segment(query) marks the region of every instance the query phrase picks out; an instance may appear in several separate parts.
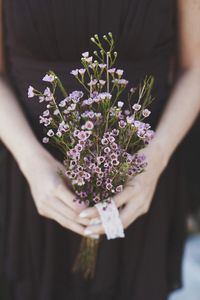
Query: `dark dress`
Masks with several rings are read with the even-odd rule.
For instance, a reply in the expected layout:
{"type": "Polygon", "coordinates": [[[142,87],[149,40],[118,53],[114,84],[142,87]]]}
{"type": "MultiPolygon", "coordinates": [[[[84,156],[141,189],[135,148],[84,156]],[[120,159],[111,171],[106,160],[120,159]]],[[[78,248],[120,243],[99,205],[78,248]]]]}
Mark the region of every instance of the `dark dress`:
{"type": "MultiPolygon", "coordinates": [[[[77,274],[71,274],[71,267],[79,247],[80,236],[63,228],[55,222],[38,215],[28,185],[10,154],[5,151],[1,169],[2,182],[1,187],[1,269],[3,276],[9,283],[12,300],[111,300],[165,300],[169,291],[181,287],[181,261],[183,244],[185,236],[185,207],[183,174],[181,168],[181,152],[179,147],[171,159],[168,166],[161,176],[149,212],[137,220],[125,231],[127,238],[108,241],[104,238],[99,248],[95,278],[91,281],[85,281],[77,274]]],[[[149,120],[155,128],[171,89],[169,75],[172,58],[174,54],[175,26],[174,0],[61,0],[4,0],[4,15],[6,55],[8,70],[8,74],[19,101],[37,137],[41,140],[42,129],[38,124],[38,117],[43,107],[36,101],[27,101],[27,87],[31,85],[43,90],[44,84],[41,80],[47,70],[52,69],[58,73],[69,91],[77,88],[76,80],[68,73],[79,64],[81,53],[93,48],[89,38],[96,33],[102,35],[111,31],[116,39],[116,49],[119,54],[118,66],[125,68],[127,79],[135,84],[147,74],[153,74],[155,78],[154,94],[157,99],[152,106],[152,113],[149,120]]],[[[49,149],[57,158],[56,151],[49,149]]]]}

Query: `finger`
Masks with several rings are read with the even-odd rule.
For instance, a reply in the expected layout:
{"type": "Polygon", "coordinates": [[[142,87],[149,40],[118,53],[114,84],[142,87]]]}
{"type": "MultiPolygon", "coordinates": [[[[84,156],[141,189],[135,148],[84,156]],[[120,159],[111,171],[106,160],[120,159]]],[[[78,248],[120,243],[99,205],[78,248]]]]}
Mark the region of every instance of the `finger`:
{"type": "Polygon", "coordinates": [[[126,228],[132,223],[139,217],[146,212],[143,207],[143,205],[140,205],[138,201],[134,201],[130,203],[128,202],[125,206],[120,212],[119,216],[121,220],[124,229],[125,228],[126,228]]]}
{"type": "Polygon", "coordinates": [[[76,201],[77,202],[72,201],[75,199],[75,194],[70,191],[65,185],[64,183],[59,185],[56,191],[56,196],[66,204],[73,210],[78,213],[79,213],[84,209],[88,206],[83,202],[80,203],[76,201]]]}
{"type": "Polygon", "coordinates": [[[138,183],[137,183],[132,180],[133,181],[128,181],[124,187],[123,191],[119,193],[118,193],[113,197],[117,207],[119,207],[128,202],[130,198],[137,196],[138,192],[139,192],[139,188],[138,183]]]}
{"type": "Polygon", "coordinates": [[[90,218],[88,219],[98,218],[100,217],[98,211],[96,207],[95,206],[93,207],[89,207],[85,209],[79,214],[80,218],[90,218]]]}
{"type": "Polygon", "coordinates": [[[105,231],[103,225],[99,224],[101,225],[93,225],[86,227],[86,229],[84,231],[85,236],[100,235],[105,234],[105,231]]]}
{"type": "Polygon", "coordinates": [[[52,208],[62,215],[64,215],[62,216],[71,220],[71,221],[79,223],[83,225],[87,226],[90,224],[90,220],[87,218],[80,218],[78,214],[74,211],[62,201],[60,199],[56,198],[51,198],[53,199],[49,199],[49,200],[47,203],[48,207],[52,208]]]}
{"type": "Polygon", "coordinates": [[[84,236],[84,231],[85,227],[65,217],[61,214],[59,213],[55,210],[51,208],[49,208],[49,214],[48,212],[49,218],[50,218],[54,220],[59,223],[62,227],[66,228],[80,235],[84,236]]]}

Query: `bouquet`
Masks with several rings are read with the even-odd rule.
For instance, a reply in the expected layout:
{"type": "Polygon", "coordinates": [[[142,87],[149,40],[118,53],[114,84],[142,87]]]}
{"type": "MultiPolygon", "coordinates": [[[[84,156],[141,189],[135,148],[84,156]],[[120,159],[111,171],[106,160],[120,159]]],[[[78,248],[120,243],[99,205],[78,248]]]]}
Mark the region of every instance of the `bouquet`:
{"type": "MultiPolygon", "coordinates": [[[[45,110],[39,118],[39,122],[44,125],[45,133],[42,143],[50,143],[56,146],[62,153],[65,172],[59,170],[59,175],[71,182],[75,196],[74,201],[84,202],[88,206],[97,206],[108,239],[125,236],[118,215],[118,210],[114,205],[112,198],[116,193],[120,193],[129,179],[144,171],[147,164],[144,154],[139,154],[139,150],[145,147],[154,136],[154,132],[149,124],[143,121],[149,116],[150,112],[147,108],[153,100],[151,93],[154,80],[152,76],[146,78],[136,87],[127,88],[130,83],[123,77],[124,71],[115,67],[117,53],[114,49],[115,45],[113,36],[110,32],[101,39],[97,34],[90,38],[97,49],[93,51],[93,57],[87,52],[82,53],[81,61],[82,67],[71,71],[71,75],[79,82],[81,89],[72,91],[68,93],[57,75],[51,69],[42,79],[50,85],[42,92],[31,86],[28,89],[28,98],[38,97],[39,101],[46,104],[45,110]],[[124,91],[128,89],[126,96],[124,91]]],[[[92,278],[94,274],[96,257],[98,246],[101,240],[83,236],[78,254],[72,271],[82,271],[85,278],[92,278]]]]}

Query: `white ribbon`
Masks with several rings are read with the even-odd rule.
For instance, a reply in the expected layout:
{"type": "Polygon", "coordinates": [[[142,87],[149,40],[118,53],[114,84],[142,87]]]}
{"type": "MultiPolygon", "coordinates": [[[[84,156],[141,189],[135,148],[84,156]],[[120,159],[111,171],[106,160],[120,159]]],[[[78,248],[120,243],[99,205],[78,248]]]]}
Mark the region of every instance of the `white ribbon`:
{"type": "Polygon", "coordinates": [[[103,202],[105,203],[100,202],[96,204],[95,205],[99,213],[106,235],[106,236],[108,240],[117,238],[121,237],[121,238],[125,237],[124,232],[124,230],[121,221],[119,217],[119,211],[114,201],[111,198],[111,202],[107,203],[103,202]]]}

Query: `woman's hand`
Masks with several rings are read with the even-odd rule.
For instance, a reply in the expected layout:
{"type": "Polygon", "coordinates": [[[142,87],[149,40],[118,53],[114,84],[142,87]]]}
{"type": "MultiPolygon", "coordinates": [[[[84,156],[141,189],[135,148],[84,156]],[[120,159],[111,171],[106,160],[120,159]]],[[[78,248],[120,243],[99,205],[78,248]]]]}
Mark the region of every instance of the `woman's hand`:
{"type": "MultiPolygon", "coordinates": [[[[158,156],[158,152],[152,153],[148,147],[140,152],[145,154],[148,162],[148,166],[147,166],[145,171],[128,181],[123,191],[115,196],[113,198],[118,208],[121,207],[119,215],[122,223],[123,227],[126,228],[132,223],[140,216],[148,212],[156,187],[159,178],[166,164],[162,163],[158,156]]],[[[98,218],[99,216],[97,209],[94,207],[92,208],[87,208],[81,212],[80,216],[84,219],[84,217],[93,219],[94,218],[98,218]]],[[[92,234],[103,234],[105,233],[104,229],[102,225],[95,225],[91,226],[88,226],[85,231],[85,234],[89,235],[92,234]]]]}
{"type": "Polygon", "coordinates": [[[54,220],[64,227],[73,231],[81,235],[85,235],[84,234],[85,225],[89,225],[89,220],[86,218],[80,218],[79,213],[87,207],[83,204],[79,204],[73,201],[75,195],[71,191],[69,187],[65,181],[56,173],[60,170],[64,170],[62,164],[56,160],[47,152],[42,151],[42,152],[36,155],[31,162],[25,162],[27,166],[24,166],[25,171],[23,172],[29,184],[36,207],[40,215],[54,220]]]}

